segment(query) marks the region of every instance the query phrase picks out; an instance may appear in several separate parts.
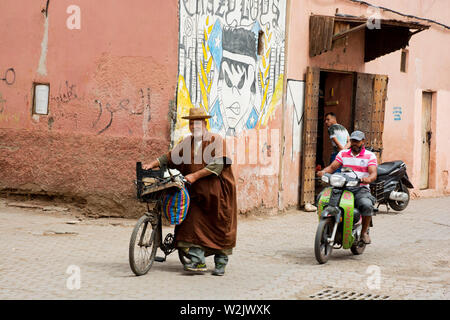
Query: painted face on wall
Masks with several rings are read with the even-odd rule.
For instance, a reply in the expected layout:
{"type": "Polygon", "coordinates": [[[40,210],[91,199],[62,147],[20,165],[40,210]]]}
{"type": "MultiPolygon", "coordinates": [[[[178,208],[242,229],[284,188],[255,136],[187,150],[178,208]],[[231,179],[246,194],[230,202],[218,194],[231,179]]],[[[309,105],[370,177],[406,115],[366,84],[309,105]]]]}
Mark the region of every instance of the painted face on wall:
{"type": "Polygon", "coordinates": [[[235,129],[239,131],[241,125],[248,117],[254,102],[255,90],[255,69],[254,64],[248,64],[238,61],[225,58],[222,61],[219,78],[219,84],[218,89],[221,109],[228,127],[235,129]]]}

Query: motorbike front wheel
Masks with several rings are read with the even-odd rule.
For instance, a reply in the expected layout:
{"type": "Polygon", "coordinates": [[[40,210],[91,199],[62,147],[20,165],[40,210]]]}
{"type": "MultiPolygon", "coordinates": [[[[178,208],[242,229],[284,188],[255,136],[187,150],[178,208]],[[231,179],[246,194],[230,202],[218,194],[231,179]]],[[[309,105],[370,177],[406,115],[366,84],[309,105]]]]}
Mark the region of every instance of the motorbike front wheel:
{"type": "Polygon", "coordinates": [[[364,242],[360,241],[359,241],[355,243],[351,246],[351,252],[355,255],[360,255],[364,252],[366,245],[364,242]]]}
{"type": "Polygon", "coordinates": [[[316,232],[314,248],[316,260],[321,264],[326,263],[331,255],[332,249],[333,249],[332,245],[328,242],[328,238],[330,238],[332,234],[333,227],[333,223],[332,219],[328,218],[329,219],[324,219],[320,221],[316,232]]]}

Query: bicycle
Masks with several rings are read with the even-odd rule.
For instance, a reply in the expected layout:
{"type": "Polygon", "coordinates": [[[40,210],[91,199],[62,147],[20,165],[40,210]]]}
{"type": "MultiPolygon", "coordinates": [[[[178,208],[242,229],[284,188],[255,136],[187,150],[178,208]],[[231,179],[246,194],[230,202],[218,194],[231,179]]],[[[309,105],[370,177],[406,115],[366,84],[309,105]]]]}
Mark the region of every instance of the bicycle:
{"type": "MultiPolygon", "coordinates": [[[[162,201],[165,194],[176,188],[180,189],[185,185],[186,181],[181,174],[177,174],[173,175],[171,171],[164,167],[157,170],[148,170],[142,169],[142,163],[137,161],[136,168],[136,172],[137,178],[135,182],[137,191],[137,199],[147,204],[147,211],[137,222],[132,232],[129,245],[129,261],[131,269],[136,276],[144,275],[151,269],[154,261],[161,262],[166,261],[167,256],[177,249],[175,246],[175,235],[169,232],[162,241],[162,201]],[[164,253],[164,257],[155,256],[158,248],[164,253]]],[[[183,265],[190,262],[187,252],[178,249],[179,260],[183,265]]]]}

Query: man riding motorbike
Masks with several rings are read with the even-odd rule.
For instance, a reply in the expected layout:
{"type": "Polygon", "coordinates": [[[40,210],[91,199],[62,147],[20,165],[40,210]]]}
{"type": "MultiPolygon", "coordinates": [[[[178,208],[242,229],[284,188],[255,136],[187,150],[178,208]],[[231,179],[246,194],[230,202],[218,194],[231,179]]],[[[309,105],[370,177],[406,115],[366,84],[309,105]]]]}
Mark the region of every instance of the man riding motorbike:
{"type": "Polygon", "coordinates": [[[371,194],[370,191],[369,184],[375,181],[377,177],[377,158],[373,153],[365,149],[365,136],[363,132],[359,131],[354,131],[350,136],[350,149],[340,151],[333,162],[327,167],[316,174],[321,177],[326,173],[333,173],[342,166],[351,168],[361,181],[360,187],[349,188],[349,191],[353,192],[355,199],[355,207],[357,207],[361,213],[362,217],[362,224],[361,239],[366,244],[370,244],[371,242],[368,231],[373,213],[373,206],[376,200],[371,194]]]}

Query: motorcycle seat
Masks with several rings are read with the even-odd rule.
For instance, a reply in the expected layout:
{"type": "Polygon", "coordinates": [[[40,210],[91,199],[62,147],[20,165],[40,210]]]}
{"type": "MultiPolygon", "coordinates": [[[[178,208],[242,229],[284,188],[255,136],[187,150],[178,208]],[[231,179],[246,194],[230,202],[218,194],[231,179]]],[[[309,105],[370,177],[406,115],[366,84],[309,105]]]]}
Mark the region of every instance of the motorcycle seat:
{"type": "Polygon", "coordinates": [[[381,164],[377,167],[377,175],[379,176],[383,175],[386,175],[399,168],[403,163],[403,161],[399,161],[386,162],[381,164]]]}

